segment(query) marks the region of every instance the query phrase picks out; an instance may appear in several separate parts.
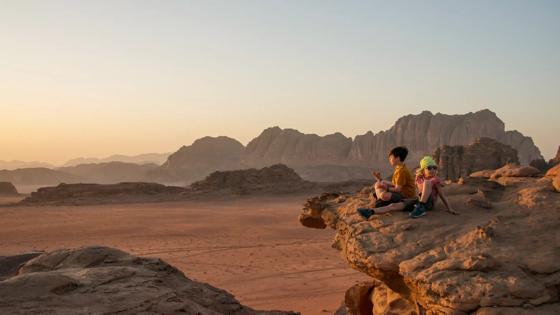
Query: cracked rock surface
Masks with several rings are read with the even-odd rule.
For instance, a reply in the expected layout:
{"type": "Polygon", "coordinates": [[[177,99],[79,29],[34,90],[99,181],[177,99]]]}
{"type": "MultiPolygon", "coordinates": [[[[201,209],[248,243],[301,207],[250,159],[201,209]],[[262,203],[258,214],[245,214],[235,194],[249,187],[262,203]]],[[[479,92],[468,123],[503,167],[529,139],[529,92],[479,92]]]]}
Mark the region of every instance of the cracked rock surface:
{"type": "Polygon", "coordinates": [[[447,213],[441,201],[423,218],[410,219],[404,211],[372,216],[368,222],[355,212],[358,207],[370,206],[370,191],[367,187],[357,194],[326,193],[308,200],[300,216],[300,223],[311,228],[331,228],[337,231],[333,244],[350,266],[372,277],[372,283],[363,283],[349,289],[345,296],[346,312],[352,314],[553,314],[560,314],[560,194],[554,190],[551,178],[521,177],[518,172],[512,172],[517,176],[509,178],[507,173],[496,179],[466,178],[459,183],[451,183],[444,188],[451,203],[461,214],[456,216],[447,213]]]}
{"type": "Polygon", "coordinates": [[[198,314],[202,315],[229,314],[237,315],[262,314],[280,315],[297,313],[277,311],[257,311],[240,304],[230,293],[207,284],[191,280],[178,270],[159,259],[137,257],[116,249],[105,247],[85,247],[79,249],[69,250],[65,249],[41,254],[37,253],[0,258],[0,314],[198,314]]]}

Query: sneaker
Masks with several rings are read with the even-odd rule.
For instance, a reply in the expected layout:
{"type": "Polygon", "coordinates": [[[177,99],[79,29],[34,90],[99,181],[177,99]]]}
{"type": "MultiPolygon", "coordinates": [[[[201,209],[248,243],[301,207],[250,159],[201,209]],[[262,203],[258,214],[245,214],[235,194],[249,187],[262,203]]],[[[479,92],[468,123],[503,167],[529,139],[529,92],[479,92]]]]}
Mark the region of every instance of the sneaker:
{"type": "Polygon", "coordinates": [[[425,215],[426,213],[425,206],[419,203],[420,204],[416,204],[413,210],[409,213],[409,217],[414,218],[418,218],[425,215]]]}
{"type": "Polygon", "coordinates": [[[374,209],[370,208],[358,208],[357,211],[360,215],[366,219],[367,219],[375,213],[374,209]]]}

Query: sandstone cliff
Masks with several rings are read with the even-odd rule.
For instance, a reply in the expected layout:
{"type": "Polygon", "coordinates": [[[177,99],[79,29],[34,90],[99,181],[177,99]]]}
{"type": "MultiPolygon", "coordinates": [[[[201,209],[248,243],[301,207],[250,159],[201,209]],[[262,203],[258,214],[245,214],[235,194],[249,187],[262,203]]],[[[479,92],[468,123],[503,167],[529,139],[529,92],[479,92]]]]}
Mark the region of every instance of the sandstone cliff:
{"type": "Polygon", "coordinates": [[[0,313],[5,314],[150,314],[250,315],[255,314],[269,315],[297,314],[292,312],[272,311],[257,311],[240,304],[230,293],[207,284],[194,281],[186,277],[183,273],[159,259],[136,257],[116,249],[104,247],[86,247],[72,250],[59,250],[39,255],[38,253],[0,258],[0,313]]]}
{"type": "MultiPolygon", "coordinates": [[[[460,183],[448,185],[444,189],[451,203],[461,214],[457,216],[445,212],[441,204],[422,218],[414,220],[402,212],[385,215],[374,215],[368,222],[356,213],[356,209],[370,204],[370,192],[367,188],[357,194],[325,194],[308,200],[300,216],[300,223],[313,228],[329,227],[337,231],[333,245],[351,267],[371,276],[373,281],[350,288],[347,292],[344,306],[339,313],[362,314],[452,314],[456,315],[477,314],[560,314],[560,248],[558,242],[560,238],[560,194],[553,191],[552,178],[521,177],[533,168],[519,168],[511,165],[498,171],[491,180],[480,178],[467,178],[460,183]]],[[[558,176],[552,172],[548,176],[558,176]]]]}

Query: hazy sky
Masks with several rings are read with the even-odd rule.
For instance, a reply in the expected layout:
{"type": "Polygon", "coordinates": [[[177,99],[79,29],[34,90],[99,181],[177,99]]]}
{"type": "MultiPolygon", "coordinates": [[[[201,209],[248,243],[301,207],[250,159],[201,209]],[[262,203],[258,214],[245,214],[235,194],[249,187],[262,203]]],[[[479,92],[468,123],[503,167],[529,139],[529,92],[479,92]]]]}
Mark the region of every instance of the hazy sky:
{"type": "Polygon", "coordinates": [[[338,131],[352,137],[370,130],[376,132],[389,128],[400,116],[425,110],[453,114],[488,108],[497,113],[509,129],[516,129],[533,138],[546,158],[550,158],[560,144],[560,1],[260,1],[22,1],[0,0],[0,159],[40,160],[58,163],[79,156],[105,156],[117,153],[171,152],[205,135],[227,135],[246,143],[265,128],[276,125],[322,135],[338,131]]]}

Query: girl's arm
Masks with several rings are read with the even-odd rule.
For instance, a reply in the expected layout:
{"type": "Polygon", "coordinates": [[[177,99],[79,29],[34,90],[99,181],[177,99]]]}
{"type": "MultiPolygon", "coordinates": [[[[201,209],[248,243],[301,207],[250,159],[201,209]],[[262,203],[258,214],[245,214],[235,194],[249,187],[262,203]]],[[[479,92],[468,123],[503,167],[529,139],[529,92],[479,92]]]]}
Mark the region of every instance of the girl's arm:
{"type": "Polygon", "coordinates": [[[442,201],[446,207],[448,212],[455,215],[461,214],[460,213],[452,208],[444,193],[443,192],[441,185],[438,185],[437,190],[438,188],[439,195],[442,200],[442,201]]]}

